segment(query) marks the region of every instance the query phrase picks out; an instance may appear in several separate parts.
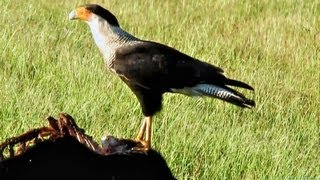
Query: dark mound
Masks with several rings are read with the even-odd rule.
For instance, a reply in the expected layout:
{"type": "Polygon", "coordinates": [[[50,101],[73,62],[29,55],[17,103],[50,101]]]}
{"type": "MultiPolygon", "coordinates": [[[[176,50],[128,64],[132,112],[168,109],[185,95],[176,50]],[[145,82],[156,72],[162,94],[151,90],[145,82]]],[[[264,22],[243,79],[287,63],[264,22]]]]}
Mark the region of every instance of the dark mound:
{"type": "MultiPolygon", "coordinates": [[[[132,148],[138,145],[135,141],[128,139],[118,139],[111,136],[104,142],[105,147],[97,147],[93,148],[89,146],[96,142],[87,143],[92,140],[85,135],[83,130],[76,127],[71,127],[75,130],[77,137],[69,133],[56,132],[55,136],[39,141],[27,149],[23,144],[24,150],[19,154],[13,154],[12,149],[13,143],[17,144],[21,139],[25,140],[26,135],[30,136],[29,132],[24,134],[16,138],[12,138],[4,143],[0,145],[2,160],[0,160],[0,180],[25,178],[26,179],[65,179],[70,178],[75,179],[79,178],[82,179],[86,178],[93,179],[98,178],[111,180],[134,179],[162,180],[171,179],[175,179],[172,174],[165,160],[160,153],[154,150],[143,151],[135,150],[132,148]],[[9,146],[10,157],[4,159],[3,150],[9,146]],[[77,133],[83,136],[81,139],[77,133]]],[[[60,129],[67,128],[62,126],[60,124],[60,129]]],[[[37,134],[32,131],[34,136],[37,134]]],[[[29,136],[28,140],[32,139],[29,136]]]]}

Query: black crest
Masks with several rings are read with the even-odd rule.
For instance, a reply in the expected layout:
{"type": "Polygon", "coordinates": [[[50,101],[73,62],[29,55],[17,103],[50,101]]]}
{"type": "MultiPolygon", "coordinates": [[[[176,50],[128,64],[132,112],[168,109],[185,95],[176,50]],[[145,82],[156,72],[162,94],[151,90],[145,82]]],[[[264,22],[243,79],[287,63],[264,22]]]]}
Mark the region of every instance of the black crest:
{"type": "Polygon", "coordinates": [[[117,19],[116,18],[111,12],[104,8],[99,5],[95,4],[87,4],[82,7],[84,7],[88,10],[97,15],[103,18],[104,19],[110,24],[114,26],[118,26],[119,28],[119,24],[117,19]]]}

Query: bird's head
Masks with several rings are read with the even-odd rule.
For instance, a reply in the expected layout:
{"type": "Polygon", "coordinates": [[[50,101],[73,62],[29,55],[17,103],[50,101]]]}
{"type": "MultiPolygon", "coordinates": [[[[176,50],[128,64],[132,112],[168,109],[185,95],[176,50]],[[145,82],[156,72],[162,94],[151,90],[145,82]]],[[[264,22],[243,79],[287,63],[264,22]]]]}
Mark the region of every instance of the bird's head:
{"type": "Polygon", "coordinates": [[[95,4],[86,4],[78,7],[69,14],[69,19],[72,20],[77,20],[75,19],[86,21],[84,22],[88,22],[92,21],[92,20],[100,17],[107,21],[110,25],[119,27],[119,25],[118,21],[114,15],[111,12],[104,8],[99,5],[95,4]]]}

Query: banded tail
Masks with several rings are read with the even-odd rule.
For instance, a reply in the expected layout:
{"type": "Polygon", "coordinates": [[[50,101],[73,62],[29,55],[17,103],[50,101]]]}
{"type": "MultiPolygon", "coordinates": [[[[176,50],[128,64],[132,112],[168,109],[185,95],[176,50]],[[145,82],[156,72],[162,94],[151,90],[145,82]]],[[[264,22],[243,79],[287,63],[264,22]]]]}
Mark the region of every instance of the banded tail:
{"type": "MultiPolygon", "coordinates": [[[[209,84],[199,84],[192,88],[192,89],[198,93],[199,95],[204,96],[214,97],[230,103],[241,107],[250,108],[255,106],[255,101],[249,99],[239,92],[226,86],[220,86],[209,84]]],[[[254,90],[252,87],[246,84],[239,81],[229,79],[226,84],[226,85],[230,85],[238,87],[246,88],[247,89],[254,90]]]]}

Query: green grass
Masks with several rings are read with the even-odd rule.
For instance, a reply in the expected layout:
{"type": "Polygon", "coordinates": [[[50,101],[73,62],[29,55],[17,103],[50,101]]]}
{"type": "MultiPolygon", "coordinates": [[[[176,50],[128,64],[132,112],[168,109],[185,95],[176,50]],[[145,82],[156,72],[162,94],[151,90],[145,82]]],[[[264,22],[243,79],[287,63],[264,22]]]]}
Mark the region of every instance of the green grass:
{"type": "MultiPolygon", "coordinates": [[[[320,179],[320,106],[319,101],[320,77],[320,2],[316,0],[294,1],[284,0],[280,1],[272,0],[255,1],[189,0],[176,1],[98,0],[100,4],[107,8],[117,16],[123,28],[140,38],[165,43],[195,57],[222,67],[226,75],[247,82],[256,88],[255,92],[241,91],[256,101],[257,107],[251,110],[238,108],[215,99],[197,99],[175,94],[164,95],[163,110],[154,118],[153,147],[161,152],[178,179],[320,179]]],[[[43,120],[46,115],[57,116],[59,112],[66,112],[73,116],[82,128],[97,140],[106,132],[121,137],[136,137],[142,118],[142,114],[138,102],[132,93],[119,78],[107,71],[85,23],[67,20],[68,13],[75,7],[87,1],[75,1],[61,2],[50,0],[0,0],[1,13],[0,20],[0,140],[17,135],[27,130],[48,124],[43,120]]]]}

